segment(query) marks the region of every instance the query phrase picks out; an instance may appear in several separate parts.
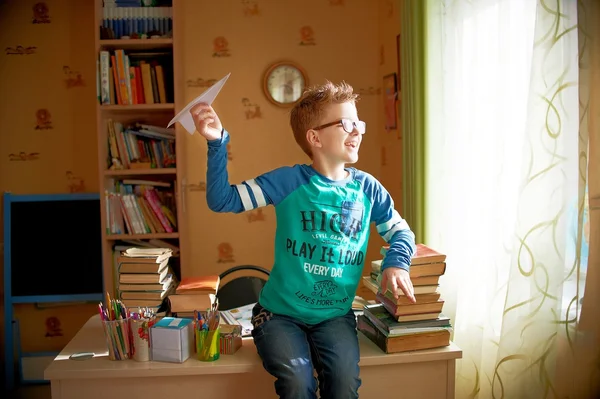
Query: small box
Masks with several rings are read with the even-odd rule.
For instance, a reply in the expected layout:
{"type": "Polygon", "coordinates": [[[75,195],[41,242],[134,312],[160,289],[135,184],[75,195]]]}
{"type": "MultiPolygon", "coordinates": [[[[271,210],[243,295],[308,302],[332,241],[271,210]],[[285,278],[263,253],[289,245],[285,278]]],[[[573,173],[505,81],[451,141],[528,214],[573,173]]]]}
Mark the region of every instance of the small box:
{"type": "Polygon", "coordinates": [[[164,317],[151,327],[150,332],[150,340],[152,359],[154,361],[170,362],[181,363],[187,360],[193,353],[194,337],[193,325],[191,319],[184,318],[164,317]]]}
{"type": "Polygon", "coordinates": [[[220,340],[220,353],[224,355],[230,355],[235,353],[242,345],[242,336],[241,338],[242,329],[241,325],[233,325],[223,324],[219,326],[221,331],[220,340]]]}

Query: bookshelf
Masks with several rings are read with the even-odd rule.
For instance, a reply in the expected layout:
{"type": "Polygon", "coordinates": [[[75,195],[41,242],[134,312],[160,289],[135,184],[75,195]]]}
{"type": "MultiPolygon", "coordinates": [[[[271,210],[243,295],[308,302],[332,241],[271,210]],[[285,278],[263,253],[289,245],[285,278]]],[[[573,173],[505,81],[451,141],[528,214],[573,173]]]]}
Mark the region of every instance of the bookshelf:
{"type": "Polygon", "coordinates": [[[100,78],[96,114],[96,130],[98,142],[98,168],[101,198],[103,273],[105,290],[114,296],[116,292],[113,261],[113,248],[130,240],[144,240],[161,239],[179,247],[179,257],[175,268],[180,274],[185,251],[184,232],[187,231],[183,196],[186,182],[183,142],[181,138],[182,130],[176,125],[173,137],[152,137],[141,135],[140,131],[150,127],[141,127],[135,123],[164,128],[183,105],[183,83],[177,39],[181,28],[178,24],[178,4],[183,0],[171,0],[171,9],[161,9],[156,20],[149,21],[117,22],[111,19],[119,9],[104,11],[104,2],[108,8],[113,1],[95,0],[95,50],[98,73],[101,78],[108,64],[109,85],[114,88],[109,102],[103,101],[103,84],[100,78]],[[125,201],[102,194],[140,186],[132,183],[140,180],[167,183],[169,187],[154,187],[154,191],[158,196],[159,210],[153,207],[145,191],[133,191],[133,205],[137,210],[125,207],[127,213],[137,214],[138,228],[133,228],[133,221],[128,224],[127,217],[121,211],[114,212],[125,201]],[[130,74],[129,87],[123,85],[123,81],[111,68],[113,64],[125,74],[127,67],[134,67],[132,79],[130,74]],[[156,30],[159,37],[135,37],[137,33],[145,33],[144,30],[156,30]],[[164,229],[164,222],[157,214],[162,210],[171,229],[164,229]],[[114,222],[117,214],[121,214],[121,226],[114,222]],[[117,165],[114,161],[115,148],[119,155],[117,165]],[[102,64],[102,52],[108,52],[108,56],[102,64]],[[141,71],[141,83],[134,80],[141,71]],[[118,38],[125,34],[131,38],[118,38]]]}

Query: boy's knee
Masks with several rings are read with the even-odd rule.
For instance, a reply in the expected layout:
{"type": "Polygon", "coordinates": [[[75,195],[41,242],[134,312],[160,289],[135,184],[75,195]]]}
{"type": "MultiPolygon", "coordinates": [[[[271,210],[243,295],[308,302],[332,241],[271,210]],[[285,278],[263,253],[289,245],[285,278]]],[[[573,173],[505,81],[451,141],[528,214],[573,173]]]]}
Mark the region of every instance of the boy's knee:
{"type": "Polygon", "coordinates": [[[350,371],[344,374],[343,373],[339,373],[332,378],[331,384],[334,389],[341,391],[348,390],[351,392],[356,392],[360,386],[361,382],[359,376],[355,373],[350,371]]]}
{"type": "Polygon", "coordinates": [[[282,373],[277,379],[275,383],[276,393],[283,398],[313,398],[317,389],[317,384],[313,372],[312,366],[308,365],[298,367],[293,367],[285,373],[282,373]]]}
{"type": "Polygon", "coordinates": [[[359,370],[357,366],[353,366],[351,367],[341,367],[329,376],[328,381],[326,381],[324,385],[325,397],[334,399],[338,398],[342,399],[358,398],[358,390],[361,384],[361,380],[359,376],[359,370]]]}

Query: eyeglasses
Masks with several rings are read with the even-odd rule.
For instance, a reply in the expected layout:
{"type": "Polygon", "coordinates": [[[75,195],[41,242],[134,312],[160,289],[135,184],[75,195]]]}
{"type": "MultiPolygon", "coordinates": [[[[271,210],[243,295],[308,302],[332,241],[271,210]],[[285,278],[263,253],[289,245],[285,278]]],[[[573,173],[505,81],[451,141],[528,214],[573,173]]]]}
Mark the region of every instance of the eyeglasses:
{"type": "Polygon", "coordinates": [[[313,130],[320,130],[334,125],[341,124],[345,132],[350,133],[354,132],[355,127],[359,134],[366,134],[366,122],[362,121],[355,122],[349,119],[341,119],[336,121],[315,127],[313,130]]]}

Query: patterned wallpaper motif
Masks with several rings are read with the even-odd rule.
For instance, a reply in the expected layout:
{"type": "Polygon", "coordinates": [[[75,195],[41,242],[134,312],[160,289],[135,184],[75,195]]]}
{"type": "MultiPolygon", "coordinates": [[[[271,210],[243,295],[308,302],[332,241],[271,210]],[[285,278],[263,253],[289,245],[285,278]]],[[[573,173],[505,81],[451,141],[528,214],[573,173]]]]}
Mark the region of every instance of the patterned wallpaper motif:
{"type": "Polygon", "coordinates": [[[262,114],[261,111],[260,106],[256,104],[251,102],[248,98],[242,98],[242,104],[244,108],[244,112],[246,120],[247,119],[253,119],[262,118],[262,114]]]}
{"type": "Polygon", "coordinates": [[[48,109],[38,109],[35,114],[36,120],[35,130],[42,130],[53,129],[51,118],[51,115],[48,109]]]}
{"type": "Polygon", "coordinates": [[[63,66],[63,70],[65,77],[65,82],[66,88],[83,87],[86,85],[83,79],[81,72],[72,70],[69,66],[63,66]]]}
{"type": "Polygon", "coordinates": [[[234,252],[233,248],[231,244],[227,242],[222,242],[224,243],[219,243],[217,247],[217,252],[218,256],[217,261],[219,263],[231,263],[235,262],[235,260],[233,252],[234,252]]]}
{"type": "Polygon", "coordinates": [[[5,54],[8,55],[31,55],[36,53],[37,47],[35,46],[27,46],[17,45],[13,47],[6,47],[5,50],[5,54]]]}
{"type": "Polygon", "coordinates": [[[190,79],[186,80],[186,86],[189,87],[208,88],[215,84],[218,80],[213,78],[214,79],[204,79],[200,77],[198,77],[194,79],[190,79]]]}
{"type": "Polygon", "coordinates": [[[32,24],[43,24],[50,23],[49,8],[45,2],[38,2],[32,7],[33,13],[32,24]]]}
{"type": "Polygon", "coordinates": [[[300,29],[300,37],[301,39],[299,44],[302,46],[312,45],[316,45],[315,33],[314,32],[313,28],[310,26],[302,26],[300,29]]]}
{"type": "Polygon", "coordinates": [[[246,16],[258,16],[261,14],[259,6],[258,1],[252,0],[242,0],[243,10],[243,15],[246,16]]]}
{"type": "Polygon", "coordinates": [[[228,41],[225,37],[221,36],[215,38],[213,43],[214,45],[214,51],[212,55],[214,57],[228,57],[231,55],[229,51],[229,45],[228,41]]]}
{"type": "Polygon", "coordinates": [[[36,152],[30,152],[28,153],[24,151],[22,151],[18,153],[9,153],[8,157],[10,161],[27,161],[38,160],[40,155],[40,153],[36,152]]]}

